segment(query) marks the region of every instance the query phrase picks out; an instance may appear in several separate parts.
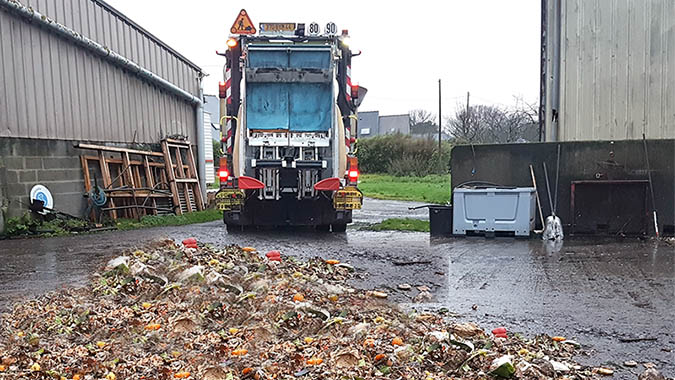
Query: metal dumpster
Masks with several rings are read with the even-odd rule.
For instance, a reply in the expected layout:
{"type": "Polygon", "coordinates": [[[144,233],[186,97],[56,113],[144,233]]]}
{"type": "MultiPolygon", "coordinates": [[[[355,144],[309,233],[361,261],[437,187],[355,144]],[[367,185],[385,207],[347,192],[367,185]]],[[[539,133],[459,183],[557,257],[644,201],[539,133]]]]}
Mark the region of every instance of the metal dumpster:
{"type": "Polygon", "coordinates": [[[435,236],[447,236],[452,235],[453,231],[452,226],[452,206],[450,205],[442,206],[444,205],[429,205],[430,235],[435,236]]]}
{"type": "Polygon", "coordinates": [[[455,188],[453,194],[453,234],[458,235],[465,235],[469,233],[512,233],[516,236],[529,236],[534,227],[536,202],[535,189],[530,187],[474,187],[470,188],[455,188]]]}

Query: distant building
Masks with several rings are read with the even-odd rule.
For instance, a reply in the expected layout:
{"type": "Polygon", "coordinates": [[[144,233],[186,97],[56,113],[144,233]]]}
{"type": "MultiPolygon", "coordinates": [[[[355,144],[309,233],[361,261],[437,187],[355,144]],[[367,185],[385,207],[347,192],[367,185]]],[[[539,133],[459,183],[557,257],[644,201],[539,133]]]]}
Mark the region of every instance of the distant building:
{"type": "Polygon", "coordinates": [[[408,113],[401,115],[394,115],[380,116],[379,121],[379,126],[380,134],[393,134],[397,133],[404,134],[410,134],[410,121],[408,113]]]}
{"type": "Polygon", "coordinates": [[[214,95],[204,95],[204,112],[205,112],[210,114],[211,134],[212,139],[216,141],[220,141],[220,128],[219,124],[220,108],[219,98],[214,95]]]}
{"type": "Polygon", "coordinates": [[[404,134],[410,134],[410,123],[408,114],[396,115],[390,115],[380,116],[378,111],[370,111],[366,112],[360,112],[358,115],[358,138],[364,138],[376,136],[399,133],[404,134]]]}
{"type": "Polygon", "coordinates": [[[379,111],[370,111],[366,112],[358,112],[358,138],[364,138],[371,137],[379,135],[379,111]]]}

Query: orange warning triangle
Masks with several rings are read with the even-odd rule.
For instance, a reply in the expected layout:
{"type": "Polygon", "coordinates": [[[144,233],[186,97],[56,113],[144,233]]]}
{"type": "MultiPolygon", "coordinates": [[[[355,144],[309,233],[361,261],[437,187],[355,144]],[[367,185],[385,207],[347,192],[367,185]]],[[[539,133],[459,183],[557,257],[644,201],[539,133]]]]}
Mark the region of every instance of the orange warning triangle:
{"type": "Polygon", "coordinates": [[[256,34],[256,29],[247,13],[245,9],[242,9],[239,13],[234,23],[230,29],[231,34],[256,34]]]}

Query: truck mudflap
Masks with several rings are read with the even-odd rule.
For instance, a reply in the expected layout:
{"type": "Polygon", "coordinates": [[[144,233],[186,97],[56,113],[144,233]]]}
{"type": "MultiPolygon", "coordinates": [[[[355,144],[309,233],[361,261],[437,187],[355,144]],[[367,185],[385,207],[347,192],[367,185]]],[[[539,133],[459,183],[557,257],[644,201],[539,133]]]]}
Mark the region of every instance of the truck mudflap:
{"type": "Polygon", "coordinates": [[[361,209],[363,201],[363,195],[361,191],[357,188],[352,186],[346,186],[344,189],[337,190],[333,198],[333,204],[334,208],[338,211],[351,210],[357,210],[361,209]]]}
{"type": "Polygon", "coordinates": [[[244,190],[238,189],[229,189],[225,188],[218,191],[215,197],[216,209],[223,211],[241,211],[244,204],[245,194],[244,190]]]}

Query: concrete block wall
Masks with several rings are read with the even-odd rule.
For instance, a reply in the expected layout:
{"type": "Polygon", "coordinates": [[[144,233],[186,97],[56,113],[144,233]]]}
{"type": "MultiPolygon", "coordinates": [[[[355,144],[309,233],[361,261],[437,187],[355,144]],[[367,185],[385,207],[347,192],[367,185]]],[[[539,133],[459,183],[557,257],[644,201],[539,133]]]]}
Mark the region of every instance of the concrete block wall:
{"type": "MultiPolygon", "coordinates": [[[[485,181],[508,186],[532,186],[532,180],[528,166],[533,164],[544,216],[551,214],[546,188],[542,163],[546,162],[552,187],[554,184],[557,156],[557,143],[528,143],[526,144],[514,144],[459,146],[453,147],[451,159],[451,179],[453,188],[470,181],[485,181]]],[[[642,140],[623,140],[614,142],[606,141],[584,141],[560,143],[561,147],[560,172],[557,214],[567,228],[574,219],[572,212],[571,181],[604,179],[615,180],[644,180],[648,178],[646,167],[644,146],[642,140]]],[[[663,234],[674,235],[675,229],[675,140],[671,139],[647,140],[651,173],[653,181],[656,207],[658,211],[659,229],[663,234]]],[[[653,233],[651,218],[651,201],[648,196],[645,218],[649,234],[653,233]]],[[[628,199],[616,207],[628,210],[630,204],[645,201],[642,199],[628,199]]],[[[609,210],[608,215],[617,211],[609,210]]]]}
{"type": "Polygon", "coordinates": [[[42,184],[50,190],[54,199],[54,208],[60,211],[79,216],[83,214],[86,207],[86,201],[83,196],[84,190],[84,180],[79,156],[85,151],[73,147],[78,142],[61,140],[24,139],[16,138],[1,138],[0,143],[0,231],[4,230],[4,221],[11,217],[19,216],[26,212],[29,202],[29,194],[32,187],[37,184],[42,184]]]}

